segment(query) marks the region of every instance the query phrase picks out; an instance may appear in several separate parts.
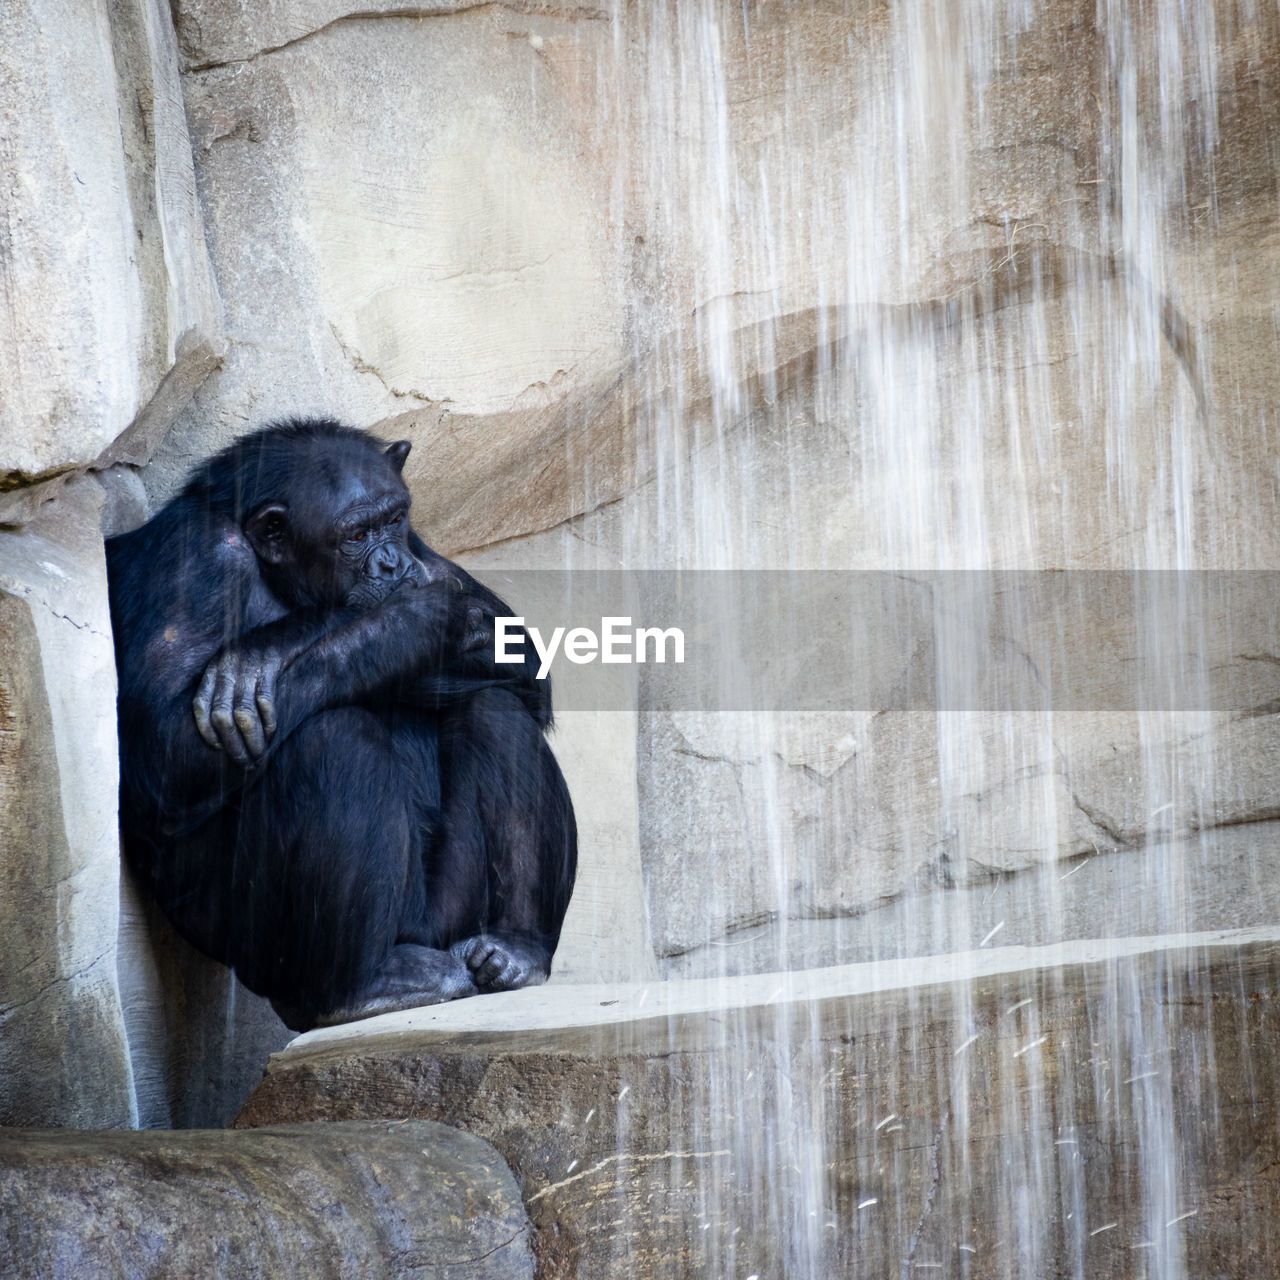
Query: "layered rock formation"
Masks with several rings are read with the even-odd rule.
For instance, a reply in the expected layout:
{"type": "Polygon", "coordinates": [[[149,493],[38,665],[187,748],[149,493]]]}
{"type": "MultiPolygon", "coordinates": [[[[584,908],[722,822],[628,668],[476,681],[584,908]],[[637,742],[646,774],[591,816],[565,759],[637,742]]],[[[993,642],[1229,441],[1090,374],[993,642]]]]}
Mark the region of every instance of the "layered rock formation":
{"type": "Polygon", "coordinates": [[[4,1123],[128,1125],[137,1121],[127,1034],[116,969],[120,872],[117,821],[114,714],[115,670],[105,586],[105,565],[98,522],[103,493],[90,479],[70,484],[23,533],[0,532],[0,620],[5,658],[0,729],[0,876],[6,924],[0,932],[0,973],[4,974],[3,1033],[0,1037],[0,1118],[4,1123]]]}

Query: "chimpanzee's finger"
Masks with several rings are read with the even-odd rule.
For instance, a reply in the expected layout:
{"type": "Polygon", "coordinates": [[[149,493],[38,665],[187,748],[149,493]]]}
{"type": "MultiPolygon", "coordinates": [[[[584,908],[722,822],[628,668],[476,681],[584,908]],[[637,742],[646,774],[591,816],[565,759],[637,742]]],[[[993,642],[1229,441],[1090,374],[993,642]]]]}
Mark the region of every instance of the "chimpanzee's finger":
{"type": "Polygon", "coordinates": [[[234,690],[232,697],[233,718],[248,753],[255,761],[266,748],[265,734],[256,706],[258,667],[240,660],[235,663],[234,690]]]}
{"type": "Polygon", "coordinates": [[[464,620],[460,645],[460,652],[467,653],[477,650],[485,650],[492,653],[495,641],[496,617],[493,611],[487,604],[472,601],[468,606],[464,620]]]}
{"type": "Polygon", "coordinates": [[[476,983],[480,986],[491,986],[498,982],[508,959],[503,951],[495,946],[489,952],[483,962],[474,970],[476,983]]]}
{"type": "Polygon", "coordinates": [[[277,726],[277,717],[275,701],[275,690],[276,684],[274,664],[268,664],[263,670],[259,679],[256,694],[256,704],[267,741],[274,737],[277,726]]]}
{"type": "Polygon", "coordinates": [[[214,749],[221,750],[223,745],[213,727],[210,717],[211,701],[217,677],[217,663],[210,663],[206,669],[193,702],[193,711],[198,732],[204,741],[214,749]]]}
{"type": "Polygon", "coordinates": [[[237,763],[247,767],[250,763],[250,758],[241,739],[234,720],[234,714],[229,704],[214,706],[209,716],[219,736],[222,748],[237,763]]]}
{"type": "Polygon", "coordinates": [[[234,709],[233,718],[250,756],[256,760],[266,750],[266,739],[264,729],[255,703],[238,703],[234,709]]]}
{"type": "Polygon", "coordinates": [[[235,718],[236,704],[236,677],[238,664],[227,654],[218,662],[218,675],[211,704],[210,719],[220,739],[222,747],[237,763],[246,768],[250,765],[251,759],[240,734],[235,718]]]}

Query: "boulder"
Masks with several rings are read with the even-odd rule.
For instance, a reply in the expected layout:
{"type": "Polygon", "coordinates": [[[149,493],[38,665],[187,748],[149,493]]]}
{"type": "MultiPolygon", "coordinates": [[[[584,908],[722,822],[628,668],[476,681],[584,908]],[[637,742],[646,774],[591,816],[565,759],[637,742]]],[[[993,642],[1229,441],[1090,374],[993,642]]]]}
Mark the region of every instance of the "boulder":
{"type": "Polygon", "coordinates": [[[403,1278],[532,1279],[533,1263],[528,1222],[511,1174],[490,1145],[475,1137],[423,1119],[373,1123],[277,1126],[255,1132],[101,1133],[0,1130],[0,1270],[14,1276],[140,1279],[159,1275],[232,1279],[268,1276],[403,1278]]]}

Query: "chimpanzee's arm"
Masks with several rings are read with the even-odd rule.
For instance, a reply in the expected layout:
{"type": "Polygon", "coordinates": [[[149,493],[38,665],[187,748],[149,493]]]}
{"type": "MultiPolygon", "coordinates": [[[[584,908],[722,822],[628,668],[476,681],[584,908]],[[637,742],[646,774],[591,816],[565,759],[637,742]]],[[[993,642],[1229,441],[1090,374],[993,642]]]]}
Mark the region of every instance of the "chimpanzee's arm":
{"type": "Polygon", "coordinates": [[[195,726],[204,741],[246,769],[263,757],[279,731],[282,739],[313,712],[342,705],[399,705],[434,710],[457,704],[484,688],[505,687],[518,696],[541,729],[550,725],[550,682],[535,679],[532,645],[527,643],[525,664],[496,664],[493,617],[508,608],[477,581],[438,574],[422,585],[404,585],[373,609],[300,610],[242,634],[206,666],[192,700],[195,726]]]}
{"type": "MultiPolygon", "coordinates": [[[[512,609],[495,593],[456,564],[427,546],[415,532],[410,531],[408,540],[411,551],[424,564],[431,580],[450,580],[465,599],[469,612],[467,634],[460,649],[445,666],[444,679],[432,679],[421,688],[424,697],[435,697],[439,704],[457,701],[479,688],[501,684],[517,695],[541,729],[545,730],[552,725],[551,680],[537,675],[540,661],[526,634],[523,638],[524,663],[497,665],[495,656],[494,618],[514,616],[512,609]]],[[[518,643],[513,639],[508,642],[508,653],[518,643]]]]}
{"type": "Polygon", "coordinates": [[[162,831],[185,823],[194,810],[214,807],[241,785],[242,772],[223,756],[215,756],[199,739],[191,712],[192,691],[209,661],[250,627],[284,616],[285,610],[264,588],[255,555],[237,528],[180,498],[142,528],[107,541],[113,629],[117,654],[121,760],[125,818],[143,831],[162,831]]]}
{"type": "MultiPolygon", "coordinates": [[[[192,702],[196,728],[209,745],[224,751],[246,769],[266,754],[272,741],[282,741],[305,719],[320,710],[341,706],[413,701],[416,684],[440,679],[459,642],[456,620],[463,606],[453,585],[443,581],[422,586],[403,587],[372,610],[336,609],[320,615],[314,624],[297,614],[246,633],[207,665],[192,702]]],[[[433,705],[425,693],[422,705],[433,705]]]]}
{"type": "Polygon", "coordinates": [[[150,829],[190,827],[200,813],[211,813],[246,780],[245,770],[312,713],[333,706],[400,702],[435,708],[497,683],[513,689],[544,728],[551,718],[548,682],[534,679],[532,645],[527,666],[494,666],[491,617],[509,610],[491,591],[421,544],[430,584],[400,589],[370,612],[347,608],[288,610],[266,590],[255,554],[236,527],[179,501],[145,527],[108,543],[113,622],[117,646],[123,776],[134,812],[150,814],[150,829]]]}

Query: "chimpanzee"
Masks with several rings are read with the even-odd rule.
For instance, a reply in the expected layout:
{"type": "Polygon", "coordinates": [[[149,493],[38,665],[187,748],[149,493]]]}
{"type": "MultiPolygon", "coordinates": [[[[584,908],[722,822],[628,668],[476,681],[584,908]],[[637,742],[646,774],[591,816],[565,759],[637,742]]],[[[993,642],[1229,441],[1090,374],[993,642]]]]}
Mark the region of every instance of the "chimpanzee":
{"type": "Polygon", "coordinates": [[[401,476],[410,442],[386,443],[328,418],[277,423],[244,437],[199,467],[181,493],[140,529],[108,540],[108,570],[118,672],[122,832],[127,859],[181,934],[270,1000],[295,1030],[546,980],[576,873],[576,827],[567,788],[543,734],[551,722],[550,691],[528,643],[524,664],[496,664],[493,619],[511,612],[493,592],[424,544],[409,525],[410,496],[401,476]]]}

